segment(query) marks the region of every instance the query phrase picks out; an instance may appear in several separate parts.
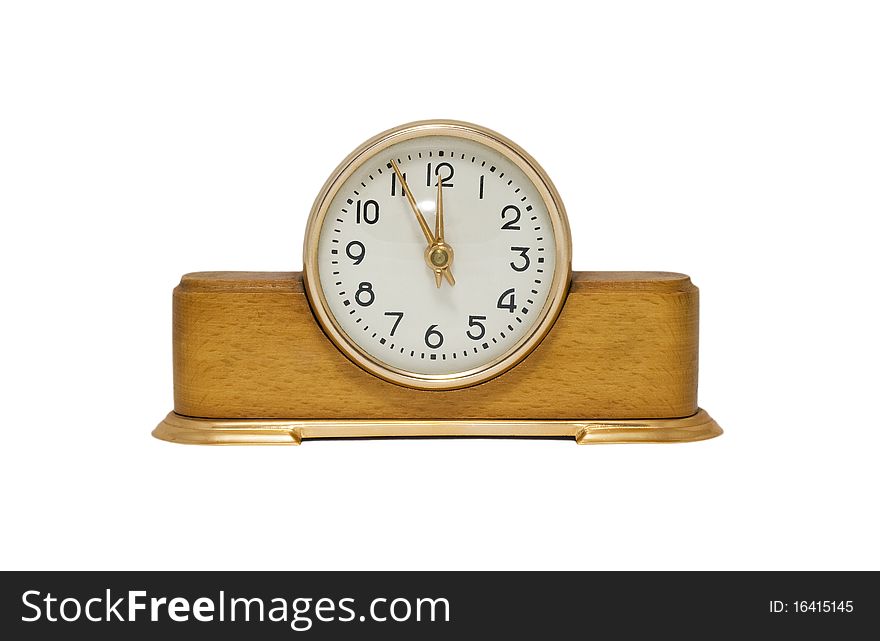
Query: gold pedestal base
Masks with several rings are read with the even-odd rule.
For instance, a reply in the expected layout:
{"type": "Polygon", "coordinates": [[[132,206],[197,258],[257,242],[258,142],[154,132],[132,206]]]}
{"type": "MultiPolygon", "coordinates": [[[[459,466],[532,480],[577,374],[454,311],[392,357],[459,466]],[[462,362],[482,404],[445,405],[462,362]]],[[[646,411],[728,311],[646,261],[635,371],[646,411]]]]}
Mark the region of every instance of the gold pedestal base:
{"type": "Polygon", "coordinates": [[[699,441],[719,436],[723,429],[702,409],[695,414],[685,418],[590,420],[436,420],[432,421],[406,420],[339,420],[219,419],[190,418],[171,411],[152,433],[158,439],[176,443],[214,445],[298,445],[305,439],[399,437],[527,437],[538,438],[565,437],[574,439],[578,444],[619,443],[661,443],[699,441]]]}

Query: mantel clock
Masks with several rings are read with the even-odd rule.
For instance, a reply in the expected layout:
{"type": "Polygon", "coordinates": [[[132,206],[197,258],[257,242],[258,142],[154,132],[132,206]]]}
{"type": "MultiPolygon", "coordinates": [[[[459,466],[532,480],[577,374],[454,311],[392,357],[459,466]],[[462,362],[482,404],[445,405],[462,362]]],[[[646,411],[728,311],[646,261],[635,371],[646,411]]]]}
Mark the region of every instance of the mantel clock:
{"type": "Polygon", "coordinates": [[[184,276],[173,297],[175,408],[153,432],[156,437],[174,442],[220,444],[298,443],[307,438],[399,436],[494,436],[571,437],[580,443],[700,440],[721,434],[719,426],[696,404],[698,293],[686,275],[663,272],[571,272],[572,242],[565,207],[550,178],[529,154],[504,136],[483,127],[456,121],[424,121],[393,128],[363,143],[337,167],[318,194],[306,226],[302,273],[204,272],[184,276]]]}

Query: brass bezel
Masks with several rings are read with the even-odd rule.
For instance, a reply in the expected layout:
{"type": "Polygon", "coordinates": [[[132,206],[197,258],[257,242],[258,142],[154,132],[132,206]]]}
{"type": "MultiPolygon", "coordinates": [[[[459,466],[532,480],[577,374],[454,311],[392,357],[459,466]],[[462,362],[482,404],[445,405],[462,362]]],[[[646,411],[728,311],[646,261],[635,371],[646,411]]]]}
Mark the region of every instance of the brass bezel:
{"type": "Polygon", "coordinates": [[[496,132],[474,124],[451,120],[427,120],[405,124],[383,132],[365,142],[344,159],[327,180],[316,198],[308,220],[303,250],[305,291],[314,314],[325,333],[341,352],[364,370],[386,381],[408,387],[427,390],[449,390],[473,386],[500,375],[517,365],[533,351],[553,326],[563,306],[569,289],[571,276],[571,234],[564,206],[558,193],[548,175],[527,152],[510,140],[496,132]],[[455,374],[432,375],[410,372],[390,366],[367,353],[340,327],[329,308],[321,286],[318,265],[318,245],[322,226],[330,205],[339,188],[364,162],[393,145],[404,141],[427,136],[453,136],[481,143],[500,153],[522,170],[538,191],[549,213],[555,237],[556,263],[549,296],[532,330],[502,355],[486,364],[455,374]]]}

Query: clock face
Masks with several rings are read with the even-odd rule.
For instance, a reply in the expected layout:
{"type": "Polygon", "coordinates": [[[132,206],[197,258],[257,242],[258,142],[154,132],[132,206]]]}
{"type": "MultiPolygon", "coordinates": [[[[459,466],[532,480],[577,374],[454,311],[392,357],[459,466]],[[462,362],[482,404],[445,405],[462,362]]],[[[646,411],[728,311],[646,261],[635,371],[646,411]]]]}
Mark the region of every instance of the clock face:
{"type": "Polygon", "coordinates": [[[570,275],[570,237],[564,210],[549,179],[527,154],[497,134],[465,123],[435,122],[404,126],[367,142],[343,163],[320,194],[310,219],[305,248],[307,293],[326,333],[352,360],[372,373],[399,384],[428,389],[450,389],[476,384],[504,372],[524,358],[550,329],[564,301],[570,275]]]}

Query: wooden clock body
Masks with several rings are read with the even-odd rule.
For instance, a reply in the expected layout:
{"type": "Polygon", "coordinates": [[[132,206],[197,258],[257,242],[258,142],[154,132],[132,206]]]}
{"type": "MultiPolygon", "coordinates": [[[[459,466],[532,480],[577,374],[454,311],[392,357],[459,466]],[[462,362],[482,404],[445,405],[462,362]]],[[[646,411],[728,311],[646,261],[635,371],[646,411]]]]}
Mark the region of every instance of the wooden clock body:
{"type": "Polygon", "coordinates": [[[698,291],[686,275],[662,272],[574,272],[566,302],[555,325],[534,352],[510,371],[482,384],[458,390],[423,391],[392,384],[367,373],[344,356],[324,334],[312,315],[299,272],[207,272],[185,275],[173,295],[174,408],[153,432],[156,437],[173,442],[210,444],[297,444],[309,438],[399,436],[499,436],[570,437],[580,443],[699,441],[722,433],[717,424],[697,404],[698,340],[698,291]]]}

